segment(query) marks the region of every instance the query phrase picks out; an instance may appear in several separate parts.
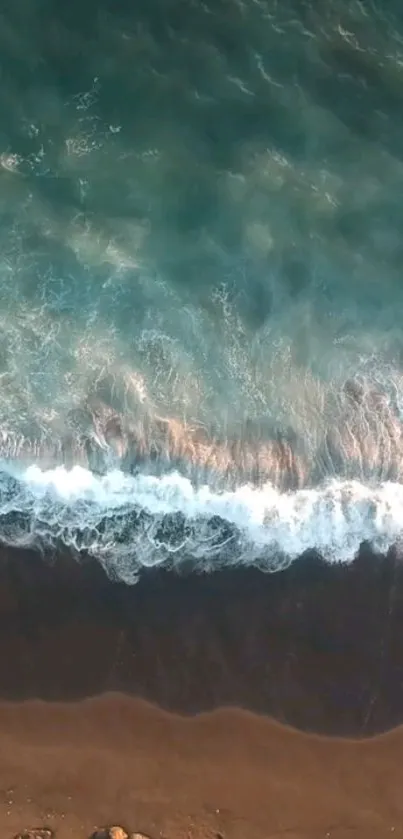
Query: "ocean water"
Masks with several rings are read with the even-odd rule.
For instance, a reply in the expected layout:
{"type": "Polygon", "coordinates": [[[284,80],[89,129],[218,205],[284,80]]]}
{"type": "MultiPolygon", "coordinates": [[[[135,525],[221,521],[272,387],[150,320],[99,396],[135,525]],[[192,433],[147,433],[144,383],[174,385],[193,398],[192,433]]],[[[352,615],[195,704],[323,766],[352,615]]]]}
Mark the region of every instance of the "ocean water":
{"type": "Polygon", "coordinates": [[[0,28],[0,538],[5,545],[68,546],[97,556],[112,578],[134,583],[143,566],[192,564],[203,571],[241,562],[275,572],[312,548],[330,561],[351,561],[364,540],[383,552],[403,536],[403,11],[397,2],[330,2],[321,8],[313,3],[269,0],[158,0],[94,3],[15,0],[1,5],[0,28]]]}

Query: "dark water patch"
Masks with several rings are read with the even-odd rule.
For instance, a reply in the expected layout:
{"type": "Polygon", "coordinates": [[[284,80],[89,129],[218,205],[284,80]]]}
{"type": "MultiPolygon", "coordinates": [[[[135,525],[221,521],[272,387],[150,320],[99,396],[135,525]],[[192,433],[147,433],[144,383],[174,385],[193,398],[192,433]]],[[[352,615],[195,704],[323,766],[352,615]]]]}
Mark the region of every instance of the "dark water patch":
{"type": "Polygon", "coordinates": [[[99,564],[82,557],[80,564],[65,554],[44,558],[29,552],[2,550],[0,565],[0,654],[7,665],[0,674],[0,697],[11,698],[71,699],[110,690],[137,694],[170,709],[190,713],[230,704],[257,711],[304,729],[334,734],[364,736],[391,728],[403,721],[402,663],[403,659],[403,568],[392,551],[387,557],[376,556],[363,547],[358,560],[350,567],[324,565],[314,554],[300,558],[290,569],[269,578],[255,570],[227,570],[210,576],[149,570],[135,587],[109,583],[99,564]]]}

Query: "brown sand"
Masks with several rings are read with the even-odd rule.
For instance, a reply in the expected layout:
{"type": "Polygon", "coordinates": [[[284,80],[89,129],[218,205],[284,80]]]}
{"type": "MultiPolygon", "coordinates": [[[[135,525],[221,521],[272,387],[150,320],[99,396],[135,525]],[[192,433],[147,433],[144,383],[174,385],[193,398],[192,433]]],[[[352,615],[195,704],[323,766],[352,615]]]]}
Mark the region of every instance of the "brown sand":
{"type": "Polygon", "coordinates": [[[191,719],[181,718],[121,695],[109,695],[71,705],[34,702],[0,705],[1,791],[0,816],[1,836],[7,836],[27,825],[46,824],[57,829],[59,837],[86,837],[96,825],[115,822],[168,839],[211,839],[222,836],[228,839],[300,839],[320,837],[378,839],[403,836],[403,730],[364,742],[332,740],[299,733],[245,712],[225,710],[191,719]]]}
{"type": "Polygon", "coordinates": [[[270,839],[284,836],[291,839],[403,837],[403,729],[396,728],[403,720],[403,569],[396,557],[380,558],[364,552],[350,568],[325,566],[312,557],[299,560],[289,571],[272,576],[246,570],[179,578],[174,572],[149,574],[134,588],[110,583],[98,565],[61,556],[51,566],[30,552],[0,553],[0,804],[1,836],[7,837],[27,826],[46,824],[57,829],[57,837],[86,837],[99,824],[116,823],[166,839],[270,839]],[[342,740],[328,734],[361,738],[342,740]],[[250,710],[228,710],[229,704],[250,710]],[[390,729],[373,740],[369,735],[390,729]]]}

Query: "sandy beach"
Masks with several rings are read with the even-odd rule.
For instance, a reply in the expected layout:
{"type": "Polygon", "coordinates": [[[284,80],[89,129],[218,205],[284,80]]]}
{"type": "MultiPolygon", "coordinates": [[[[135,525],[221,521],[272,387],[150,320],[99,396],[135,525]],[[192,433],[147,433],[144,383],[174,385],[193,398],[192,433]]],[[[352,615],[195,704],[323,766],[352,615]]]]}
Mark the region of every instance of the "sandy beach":
{"type": "Polygon", "coordinates": [[[402,681],[402,570],[396,557],[380,558],[363,551],[356,563],[348,567],[323,565],[316,557],[305,557],[281,574],[265,575],[255,571],[234,571],[204,576],[167,573],[148,574],[132,588],[110,582],[98,564],[60,556],[52,563],[30,552],[2,552],[0,566],[0,655],[3,663],[0,682],[0,835],[11,836],[29,826],[48,825],[61,837],[85,837],[102,824],[121,824],[130,831],[142,830],[153,839],[270,839],[283,836],[292,839],[403,836],[403,805],[400,798],[403,778],[402,681]]]}
{"type": "Polygon", "coordinates": [[[246,712],[221,710],[189,720],[161,711],[143,702],[118,695],[108,695],[101,698],[61,705],[36,702],[0,705],[1,766],[0,777],[1,798],[0,809],[1,836],[11,835],[27,825],[47,824],[62,838],[89,836],[96,825],[115,822],[163,839],[278,839],[316,839],[320,837],[376,839],[403,835],[403,804],[401,799],[403,730],[364,742],[335,740],[303,734],[246,712]]]}

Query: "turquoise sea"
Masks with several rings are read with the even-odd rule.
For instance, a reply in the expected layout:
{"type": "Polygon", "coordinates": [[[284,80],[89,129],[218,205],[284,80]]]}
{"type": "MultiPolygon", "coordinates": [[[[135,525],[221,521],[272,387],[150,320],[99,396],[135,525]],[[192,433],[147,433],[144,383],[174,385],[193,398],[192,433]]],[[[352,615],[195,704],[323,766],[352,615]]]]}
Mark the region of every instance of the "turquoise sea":
{"type": "Polygon", "coordinates": [[[4,0],[0,10],[0,536],[6,545],[64,545],[96,555],[112,577],[133,583],[144,565],[178,566],[188,559],[207,571],[226,564],[252,564],[270,572],[283,567],[313,548],[330,561],[351,561],[364,540],[381,551],[401,541],[403,525],[403,10],[397,2],[278,2],[274,0],[153,0],[56,3],[52,0],[4,0]]]}

